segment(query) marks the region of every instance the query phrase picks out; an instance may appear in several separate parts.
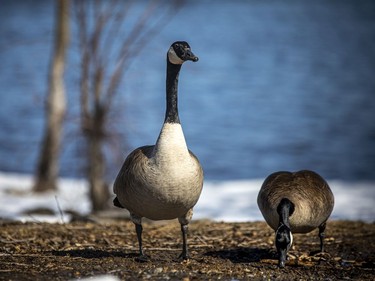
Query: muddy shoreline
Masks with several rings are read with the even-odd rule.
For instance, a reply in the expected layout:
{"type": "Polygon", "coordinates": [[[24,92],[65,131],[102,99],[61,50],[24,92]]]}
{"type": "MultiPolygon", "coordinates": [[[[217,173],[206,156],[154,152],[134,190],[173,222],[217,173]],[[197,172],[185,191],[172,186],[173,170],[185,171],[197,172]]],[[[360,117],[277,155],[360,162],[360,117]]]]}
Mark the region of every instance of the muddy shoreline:
{"type": "Polygon", "coordinates": [[[106,274],[115,276],[122,280],[223,280],[343,280],[373,280],[375,276],[375,224],[352,221],[328,221],[326,233],[326,253],[313,254],[319,247],[319,240],[317,230],[307,234],[295,234],[293,247],[285,269],[277,269],[277,258],[273,244],[274,232],[263,222],[234,223],[214,222],[206,220],[195,221],[191,224],[188,238],[191,260],[181,262],[176,260],[181,250],[181,241],[180,228],[177,221],[153,223],[145,223],[143,236],[145,253],[149,256],[149,261],[142,263],[137,260],[137,241],[133,224],[129,221],[114,220],[103,222],[78,222],[63,224],[6,222],[0,223],[0,280],[67,280],[106,274]]]}

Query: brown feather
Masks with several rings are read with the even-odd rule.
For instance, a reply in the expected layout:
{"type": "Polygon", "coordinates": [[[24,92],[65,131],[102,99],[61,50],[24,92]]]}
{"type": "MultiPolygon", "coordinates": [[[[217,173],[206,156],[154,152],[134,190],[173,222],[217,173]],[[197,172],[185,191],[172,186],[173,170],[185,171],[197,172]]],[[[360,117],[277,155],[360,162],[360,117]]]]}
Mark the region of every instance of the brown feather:
{"type": "Polygon", "coordinates": [[[282,198],[288,198],[295,206],[295,211],[290,217],[290,223],[292,232],[297,233],[304,233],[309,232],[316,228],[328,219],[333,209],[334,203],[334,197],[332,192],[326,181],[319,175],[313,171],[303,170],[293,173],[284,171],[274,173],[267,177],[262,186],[258,196],[258,205],[266,221],[273,229],[277,229],[279,221],[279,217],[277,213],[277,206],[282,198]]]}

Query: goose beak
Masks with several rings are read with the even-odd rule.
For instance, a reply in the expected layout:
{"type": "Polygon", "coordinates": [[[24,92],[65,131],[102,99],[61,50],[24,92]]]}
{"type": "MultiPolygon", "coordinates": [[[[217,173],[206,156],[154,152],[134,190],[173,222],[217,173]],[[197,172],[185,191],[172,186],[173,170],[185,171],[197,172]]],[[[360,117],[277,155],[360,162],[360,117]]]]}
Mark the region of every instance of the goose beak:
{"type": "Polygon", "coordinates": [[[192,53],[191,50],[187,50],[185,60],[190,60],[194,62],[196,62],[200,59],[192,53]]]}
{"type": "Polygon", "coordinates": [[[285,263],[287,259],[287,250],[285,249],[280,249],[279,252],[279,262],[278,264],[279,268],[283,268],[285,267],[285,263]]]}
{"type": "Polygon", "coordinates": [[[192,59],[193,62],[196,62],[200,59],[198,57],[194,56],[192,59]]]}

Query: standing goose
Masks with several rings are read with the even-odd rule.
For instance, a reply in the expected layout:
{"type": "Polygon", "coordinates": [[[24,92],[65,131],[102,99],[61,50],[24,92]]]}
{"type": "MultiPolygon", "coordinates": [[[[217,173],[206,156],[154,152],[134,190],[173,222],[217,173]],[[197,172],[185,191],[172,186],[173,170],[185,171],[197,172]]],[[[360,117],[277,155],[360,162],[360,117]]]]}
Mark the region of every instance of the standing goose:
{"type": "Polygon", "coordinates": [[[326,222],[332,212],[334,205],[334,197],[332,192],[326,181],[319,175],[313,171],[303,170],[294,173],[281,171],[273,173],[266,178],[258,194],[257,202],[260,210],[268,225],[276,231],[275,243],[279,257],[279,267],[284,267],[287,257],[287,253],[292,244],[293,240],[292,233],[307,233],[319,227],[320,251],[324,251],[324,233],[326,226],[326,222]]]}
{"type": "Polygon", "coordinates": [[[139,246],[139,259],[143,261],[147,260],[142,248],[142,226],[141,221],[143,217],[153,220],[166,220],[178,218],[181,225],[183,248],[179,259],[188,259],[187,232],[189,223],[193,214],[193,209],[200,196],[203,184],[203,170],[196,156],[188,149],[180,122],[178,112],[177,94],[178,86],[178,78],[181,67],[184,62],[189,60],[194,62],[198,61],[198,57],[193,54],[187,42],[179,41],[172,44],[168,51],[167,56],[166,101],[166,109],[165,120],[155,145],[143,146],[136,149],[128,155],[115,181],[113,190],[117,196],[114,200],[114,205],[129,210],[132,220],[135,225],[139,246]]]}

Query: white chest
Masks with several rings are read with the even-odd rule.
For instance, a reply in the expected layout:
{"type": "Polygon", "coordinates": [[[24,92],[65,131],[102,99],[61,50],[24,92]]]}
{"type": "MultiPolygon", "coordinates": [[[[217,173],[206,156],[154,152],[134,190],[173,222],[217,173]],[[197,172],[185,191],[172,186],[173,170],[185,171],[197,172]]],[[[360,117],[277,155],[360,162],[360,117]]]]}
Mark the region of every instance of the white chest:
{"type": "Polygon", "coordinates": [[[181,125],[176,123],[165,123],[162,128],[158,139],[155,146],[153,156],[153,162],[156,167],[164,172],[170,173],[169,176],[184,176],[184,174],[189,174],[191,170],[195,168],[194,165],[193,160],[191,157],[186,143],[181,125]]]}
{"type": "Polygon", "coordinates": [[[160,164],[166,161],[170,162],[177,162],[182,160],[189,155],[188,150],[182,129],[181,125],[176,123],[165,123],[162,128],[154,149],[154,153],[153,157],[157,163],[155,164],[160,164]]]}

